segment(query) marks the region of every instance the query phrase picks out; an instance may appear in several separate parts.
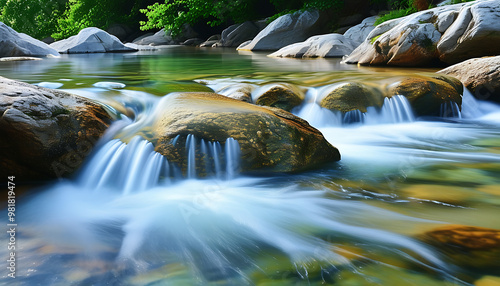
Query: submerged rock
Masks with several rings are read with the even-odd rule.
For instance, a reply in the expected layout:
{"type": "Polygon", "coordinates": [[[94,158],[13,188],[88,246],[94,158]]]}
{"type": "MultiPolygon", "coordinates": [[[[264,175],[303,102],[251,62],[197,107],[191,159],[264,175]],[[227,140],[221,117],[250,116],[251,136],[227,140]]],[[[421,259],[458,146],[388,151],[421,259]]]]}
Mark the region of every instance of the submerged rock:
{"type": "Polygon", "coordinates": [[[288,45],[306,40],[306,39],[314,34],[315,26],[319,24],[320,14],[318,11],[307,11],[303,12],[296,12],[292,14],[283,15],[272,22],[267,27],[257,34],[255,38],[249,42],[245,42],[238,46],[237,50],[246,50],[250,51],[263,50],[277,50],[288,45]]]}
{"type": "Polygon", "coordinates": [[[305,98],[304,94],[300,89],[295,86],[285,83],[280,84],[271,84],[263,86],[255,90],[252,95],[252,100],[255,104],[267,106],[272,107],[280,108],[287,111],[291,111],[295,107],[301,104],[305,98]]]}
{"type": "Polygon", "coordinates": [[[110,124],[112,118],[101,105],[85,98],[59,91],[35,86],[0,77],[0,141],[0,158],[0,172],[3,176],[16,175],[16,181],[26,181],[52,179],[71,175],[77,169],[110,124]]]}
{"type": "Polygon", "coordinates": [[[232,84],[222,88],[216,92],[227,97],[246,102],[251,103],[252,103],[252,92],[255,88],[256,87],[250,84],[238,83],[240,84],[232,84]]]}
{"type": "Polygon", "coordinates": [[[490,100],[500,102],[500,56],[494,57],[476,58],[451,66],[438,72],[444,74],[455,77],[461,81],[473,94],[476,98],[484,100],[490,100]]]}
{"type": "Polygon", "coordinates": [[[302,57],[342,57],[351,53],[355,47],[351,40],[340,34],[327,34],[325,35],[321,35],[310,37],[306,41],[289,45],[269,55],[272,57],[293,57],[297,58],[302,57]]]}
{"type": "Polygon", "coordinates": [[[162,98],[153,117],[153,126],[138,132],[155,145],[155,150],[166,156],[169,161],[177,163],[185,170],[187,163],[186,153],[184,148],[187,135],[191,134],[200,139],[207,141],[224,143],[230,137],[238,141],[241,148],[241,168],[243,172],[256,171],[290,172],[308,169],[323,163],[331,162],[340,160],[340,155],[337,149],[328,143],[320,132],[305,121],[281,109],[262,107],[232,99],[213,93],[173,93],[162,98]],[[180,135],[174,147],[172,140],[180,135]]]}
{"type": "Polygon", "coordinates": [[[318,98],[320,106],[333,111],[339,111],[344,113],[357,110],[363,112],[367,112],[367,107],[374,106],[378,108],[382,107],[384,99],[382,92],[359,83],[346,83],[334,85],[330,88],[325,88],[318,98]]]}
{"type": "Polygon", "coordinates": [[[117,52],[133,52],[138,50],[126,46],[116,37],[98,28],[90,27],[82,30],[76,35],[64,40],[62,40],[52,43],[50,46],[55,49],[60,53],[94,53],[117,52]]]}
{"type": "Polygon", "coordinates": [[[451,103],[455,103],[459,109],[461,109],[463,89],[462,83],[456,79],[444,76],[426,77],[419,77],[415,76],[413,77],[406,78],[401,81],[390,86],[388,96],[395,95],[402,95],[406,97],[410,103],[414,111],[417,116],[444,116],[447,114],[443,114],[443,104],[451,103]]]}
{"type": "Polygon", "coordinates": [[[477,1],[439,7],[415,13],[405,17],[388,21],[377,26],[368,36],[361,45],[346,58],[345,63],[357,63],[366,65],[423,66],[441,61],[450,64],[456,63],[469,58],[491,55],[499,55],[500,49],[500,0],[490,0],[488,1],[477,1]]]}
{"type": "Polygon", "coordinates": [[[423,241],[436,247],[450,258],[452,262],[460,266],[469,268],[480,269],[484,271],[492,270],[497,271],[500,266],[500,230],[471,226],[453,225],[449,225],[432,230],[419,237],[423,241]]]}
{"type": "Polygon", "coordinates": [[[19,57],[42,56],[58,56],[59,54],[56,50],[50,47],[50,46],[43,42],[33,38],[25,34],[17,32],[8,26],[1,22],[0,23],[0,57],[19,57]]]}

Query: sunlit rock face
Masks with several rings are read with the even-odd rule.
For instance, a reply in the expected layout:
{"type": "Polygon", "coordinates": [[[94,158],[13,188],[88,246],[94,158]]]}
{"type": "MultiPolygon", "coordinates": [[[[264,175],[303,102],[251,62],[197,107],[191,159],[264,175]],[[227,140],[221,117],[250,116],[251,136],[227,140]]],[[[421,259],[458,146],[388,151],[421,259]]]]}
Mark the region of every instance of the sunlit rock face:
{"type": "Polygon", "coordinates": [[[449,67],[438,72],[455,77],[461,81],[473,94],[476,98],[484,100],[490,100],[500,102],[500,56],[495,57],[475,58],[449,67]]]}
{"type": "Polygon", "coordinates": [[[351,53],[355,47],[354,43],[349,39],[340,34],[329,34],[314,36],[309,38],[305,41],[289,45],[269,55],[272,57],[291,57],[298,58],[302,57],[306,58],[325,57],[323,58],[332,57],[342,57],[351,53]]]}
{"type": "Polygon", "coordinates": [[[500,16],[500,1],[496,0],[490,1],[477,1],[440,7],[423,11],[404,17],[385,22],[377,26],[367,37],[362,44],[351,53],[344,62],[349,63],[358,63],[364,65],[421,66],[441,62],[452,64],[474,57],[500,54],[500,25],[498,20],[500,16]]]}
{"type": "Polygon", "coordinates": [[[76,35],[69,38],[52,43],[50,46],[60,53],[93,53],[116,52],[133,52],[138,50],[126,46],[116,37],[100,29],[94,27],[90,27],[82,30],[76,35]]]}
{"type": "Polygon", "coordinates": [[[26,181],[56,178],[71,175],[81,164],[83,160],[90,152],[97,141],[101,137],[111,121],[111,117],[102,106],[90,100],[78,96],[55,90],[48,89],[0,77],[0,147],[0,158],[0,171],[1,175],[14,174],[19,181],[26,181]]]}
{"type": "Polygon", "coordinates": [[[323,163],[332,162],[340,160],[340,155],[338,150],[327,142],[320,131],[312,127],[305,121],[281,109],[259,106],[236,100],[213,93],[175,93],[164,97],[158,104],[154,113],[151,118],[152,122],[150,127],[145,127],[133,135],[138,134],[151,141],[155,146],[155,150],[165,156],[169,161],[178,164],[184,171],[187,167],[186,145],[189,134],[206,142],[219,142],[223,145],[229,137],[237,140],[241,151],[241,170],[245,172],[256,171],[290,172],[308,169],[323,163]]]}
{"type": "Polygon", "coordinates": [[[309,37],[313,35],[320,22],[320,13],[317,11],[307,11],[303,12],[298,12],[281,16],[268,25],[267,27],[257,34],[253,40],[242,43],[237,49],[242,50],[254,51],[259,50],[277,50],[288,45],[306,40],[309,37]]]}
{"type": "Polygon", "coordinates": [[[1,22],[0,23],[0,57],[15,57],[38,56],[46,56],[50,55],[54,56],[58,56],[60,54],[58,52],[45,43],[29,36],[25,34],[17,32],[8,26],[1,22]]]}

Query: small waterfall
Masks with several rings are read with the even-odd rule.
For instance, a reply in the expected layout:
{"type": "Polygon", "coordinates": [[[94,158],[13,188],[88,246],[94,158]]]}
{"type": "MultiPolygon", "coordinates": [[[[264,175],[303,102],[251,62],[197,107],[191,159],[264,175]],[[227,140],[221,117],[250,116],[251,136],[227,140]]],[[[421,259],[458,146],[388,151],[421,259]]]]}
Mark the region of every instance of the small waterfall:
{"type": "Polygon", "coordinates": [[[462,118],[462,116],[459,105],[455,102],[451,101],[447,101],[447,102],[441,104],[440,109],[440,117],[447,118],[462,118]]]}
{"type": "Polygon", "coordinates": [[[409,102],[405,96],[399,95],[392,96],[394,97],[384,99],[384,103],[382,109],[380,113],[380,123],[394,123],[411,122],[415,121],[415,120],[412,108],[409,102]]]}
{"type": "Polygon", "coordinates": [[[316,127],[337,126],[341,126],[342,122],[342,117],[341,113],[335,113],[325,108],[323,108],[317,103],[317,99],[319,92],[319,88],[309,88],[305,95],[305,104],[294,114],[301,118],[305,119],[307,121],[312,125],[316,127]]]}
{"type": "Polygon", "coordinates": [[[188,161],[187,166],[187,178],[191,179],[195,178],[196,174],[196,144],[194,135],[191,134],[187,136],[186,144],[187,158],[188,161]]]}
{"type": "Polygon", "coordinates": [[[359,110],[352,110],[343,114],[343,116],[342,123],[345,124],[364,123],[365,121],[366,114],[362,112],[359,110]]]}
{"type": "Polygon", "coordinates": [[[161,175],[168,177],[169,173],[163,173],[161,169],[169,171],[167,159],[159,153],[155,152],[152,144],[136,135],[128,144],[126,144],[117,139],[112,140],[102,146],[85,167],[83,172],[79,177],[82,185],[90,189],[112,188],[121,190],[125,194],[140,192],[158,184],[161,175]],[[162,168],[165,164],[168,168],[162,168]]]}
{"type": "Polygon", "coordinates": [[[226,177],[228,180],[234,178],[239,172],[240,149],[239,142],[232,138],[228,138],[225,143],[226,165],[226,177]]]}

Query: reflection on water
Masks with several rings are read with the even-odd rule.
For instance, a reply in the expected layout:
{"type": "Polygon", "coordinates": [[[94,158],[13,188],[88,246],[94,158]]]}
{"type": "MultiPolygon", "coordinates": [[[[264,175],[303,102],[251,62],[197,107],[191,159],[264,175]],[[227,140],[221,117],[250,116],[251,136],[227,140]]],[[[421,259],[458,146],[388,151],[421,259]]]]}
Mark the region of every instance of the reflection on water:
{"type": "MultiPolygon", "coordinates": [[[[386,102],[381,110],[369,110],[357,124],[345,124],[340,116],[317,106],[315,98],[320,87],[347,80],[384,83],[385,78],[403,75],[416,70],[361,68],[343,65],[337,60],[303,60],[267,58],[264,54],[174,47],[158,53],[74,55],[34,62],[0,63],[0,73],[5,77],[56,87],[105,103],[111,111],[122,115],[122,120],[115,124],[76,178],[59,182],[18,199],[19,241],[17,278],[14,282],[3,273],[1,282],[13,285],[357,285],[469,285],[485,275],[500,276],[500,271],[475,269],[462,265],[459,259],[418,240],[422,234],[443,224],[460,224],[500,229],[498,210],[500,206],[500,108],[493,104],[475,100],[465,93],[461,114],[450,118],[423,120],[413,117],[404,98],[394,97],[386,102]],[[258,86],[273,82],[291,82],[307,89],[305,103],[293,111],[320,130],[343,155],[340,162],[300,174],[283,174],[255,177],[236,174],[238,143],[229,138],[224,147],[192,138],[186,144],[186,150],[205,154],[210,176],[201,180],[192,172],[185,178],[144,140],[134,139],[126,145],[115,138],[149,125],[161,96],[174,91],[207,91],[234,82],[245,82],[258,86]]],[[[8,257],[7,248],[0,248],[1,257],[8,257]]],[[[492,269],[500,269],[500,265],[490,265],[492,269]]]]}

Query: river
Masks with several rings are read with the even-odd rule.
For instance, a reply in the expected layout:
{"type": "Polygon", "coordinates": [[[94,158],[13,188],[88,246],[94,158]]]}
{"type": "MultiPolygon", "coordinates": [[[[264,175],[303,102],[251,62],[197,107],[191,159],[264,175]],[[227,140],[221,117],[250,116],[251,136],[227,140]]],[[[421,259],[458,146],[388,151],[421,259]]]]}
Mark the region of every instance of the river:
{"type": "MultiPolygon", "coordinates": [[[[16,279],[12,280],[3,269],[1,283],[8,285],[354,285],[472,285],[488,276],[500,276],[500,261],[489,262],[468,254],[451,253],[419,239],[428,231],[447,225],[461,225],[500,229],[500,105],[475,100],[466,90],[463,97],[462,112],[443,118],[416,118],[403,99],[394,98],[380,111],[369,111],[360,122],[348,124],[340,117],[312,103],[318,91],[325,86],[346,81],[384,82],[391,78],[436,72],[432,69],[376,68],[340,64],[340,59],[273,59],[259,53],[239,53],[233,50],[172,47],[158,52],[70,55],[38,61],[0,63],[0,74],[5,77],[63,90],[105,103],[111,110],[128,111],[132,114],[115,124],[74,177],[29,191],[17,198],[18,241],[16,279]],[[209,91],[228,84],[243,82],[258,85],[275,82],[287,82],[307,90],[305,103],[292,111],[319,129],[330,143],[339,149],[343,160],[314,170],[292,174],[237,174],[238,146],[235,141],[224,148],[206,143],[205,149],[224,154],[223,170],[214,167],[212,176],[201,178],[193,171],[185,177],[177,173],[147,141],[137,138],[126,144],[119,139],[146,125],[160,98],[171,92],[188,91],[209,91]]],[[[0,247],[1,257],[8,257],[7,248],[0,247]]],[[[7,245],[8,236],[1,236],[0,245],[7,245]]],[[[192,138],[192,144],[203,144],[192,138]]]]}

